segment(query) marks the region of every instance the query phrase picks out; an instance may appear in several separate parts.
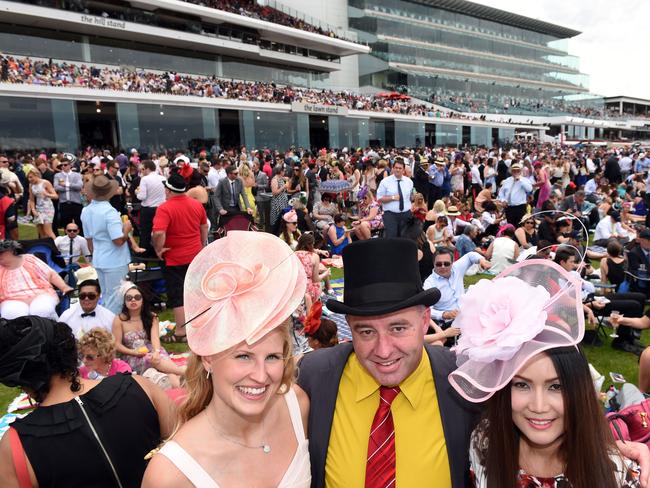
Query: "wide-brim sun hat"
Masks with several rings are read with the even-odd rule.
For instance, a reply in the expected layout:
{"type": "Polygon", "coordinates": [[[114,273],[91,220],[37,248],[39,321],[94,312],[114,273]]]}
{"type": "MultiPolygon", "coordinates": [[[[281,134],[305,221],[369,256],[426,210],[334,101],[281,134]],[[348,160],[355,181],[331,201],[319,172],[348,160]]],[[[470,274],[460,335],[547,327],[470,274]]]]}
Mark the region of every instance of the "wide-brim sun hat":
{"type": "Polygon", "coordinates": [[[358,241],[345,247],[342,254],[344,266],[344,296],[343,303],[333,299],[327,300],[327,308],[335,313],[357,316],[371,316],[388,314],[417,305],[431,306],[441,298],[438,288],[423,290],[417,257],[417,247],[414,241],[398,238],[385,238],[358,241]]]}
{"type": "Polygon", "coordinates": [[[274,235],[260,232],[230,231],[227,236],[208,245],[193,259],[187,271],[184,287],[185,314],[187,318],[187,338],[190,349],[199,356],[210,356],[226,350],[242,342],[252,344],[283,323],[296,309],[304,298],[307,280],[302,264],[286,243],[274,235]]]}
{"type": "Polygon", "coordinates": [[[460,328],[462,333],[455,348],[458,368],[449,375],[450,385],[469,402],[483,402],[507,385],[523,366],[539,353],[558,347],[577,346],[584,337],[584,317],[581,294],[581,282],[553,261],[534,259],[524,261],[508,267],[493,280],[482,280],[471,286],[460,300],[459,313],[454,322],[454,326],[460,328]]]}
{"type": "Polygon", "coordinates": [[[460,216],[461,214],[457,207],[455,206],[452,206],[448,207],[445,214],[448,216],[460,216]]]}
{"type": "Polygon", "coordinates": [[[98,175],[92,179],[89,186],[89,190],[94,200],[101,201],[107,201],[118,191],[118,184],[116,180],[110,179],[104,175],[98,175]]]}

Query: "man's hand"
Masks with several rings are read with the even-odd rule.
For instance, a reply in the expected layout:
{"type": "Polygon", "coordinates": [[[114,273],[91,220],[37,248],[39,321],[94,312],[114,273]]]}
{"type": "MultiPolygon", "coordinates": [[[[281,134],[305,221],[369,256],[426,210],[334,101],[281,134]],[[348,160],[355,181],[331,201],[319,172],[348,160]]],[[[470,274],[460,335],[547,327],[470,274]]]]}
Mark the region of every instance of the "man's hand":
{"type": "Polygon", "coordinates": [[[220,209],[222,210],[219,210],[219,214],[222,215],[226,215],[227,213],[228,212],[224,209],[220,209]]]}
{"type": "Polygon", "coordinates": [[[164,260],[164,257],[163,257],[166,252],[170,250],[170,248],[163,247],[160,251],[156,250],[156,253],[158,257],[160,260],[164,260]]]}
{"type": "Polygon", "coordinates": [[[588,308],[586,310],[586,316],[587,320],[590,325],[595,325],[596,323],[596,319],[594,314],[592,310],[588,308]]]}
{"type": "Polygon", "coordinates": [[[442,317],[445,320],[454,320],[458,314],[460,312],[457,310],[450,310],[452,311],[447,311],[443,312],[442,317]]]}
{"type": "Polygon", "coordinates": [[[492,265],[491,265],[490,261],[489,261],[485,259],[481,259],[479,262],[481,268],[488,270],[487,269],[491,268],[492,265]]]}
{"type": "Polygon", "coordinates": [[[617,446],[623,456],[639,464],[641,471],[641,486],[644,488],[650,488],[650,451],[646,445],[642,443],[626,441],[616,441],[617,446]]]}

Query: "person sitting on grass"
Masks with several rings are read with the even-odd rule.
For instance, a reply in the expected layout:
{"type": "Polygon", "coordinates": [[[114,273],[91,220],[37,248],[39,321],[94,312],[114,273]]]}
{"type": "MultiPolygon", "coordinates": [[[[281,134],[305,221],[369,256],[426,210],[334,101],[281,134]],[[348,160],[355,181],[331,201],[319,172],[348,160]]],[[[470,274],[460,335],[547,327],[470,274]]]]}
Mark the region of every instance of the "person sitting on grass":
{"type": "Polygon", "coordinates": [[[99,379],[112,376],[118,373],[132,373],[131,367],[124,361],[115,357],[115,339],[111,333],[101,327],[97,327],[88,331],[79,341],[78,347],[83,365],[78,369],[82,378],[99,379]]]}

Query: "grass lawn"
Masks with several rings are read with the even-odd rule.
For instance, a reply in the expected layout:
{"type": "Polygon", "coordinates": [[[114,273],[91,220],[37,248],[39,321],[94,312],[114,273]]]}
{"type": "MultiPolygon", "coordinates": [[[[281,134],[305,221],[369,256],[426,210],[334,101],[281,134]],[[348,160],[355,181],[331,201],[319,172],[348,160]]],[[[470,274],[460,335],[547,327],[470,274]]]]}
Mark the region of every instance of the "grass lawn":
{"type": "MultiPolygon", "coordinates": [[[[587,346],[583,347],[589,360],[600,373],[606,376],[605,386],[611,383],[608,373],[613,372],[621,373],[630,383],[638,384],[638,360],[635,355],[612,349],[610,345],[611,340],[608,336],[601,347],[587,346]]],[[[0,385],[0,413],[5,412],[8,404],[20,391],[16,388],[10,388],[0,385]]],[[[20,239],[29,239],[36,238],[36,231],[34,226],[20,224],[20,239]]],[[[164,346],[170,352],[184,352],[188,347],[184,344],[172,344],[164,346]]],[[[479,275],[465,278],[465,285],[468,286],[487,276],[479,275]]],[[[170,310],[165,310],[160,315],[161,320],[174,320],[170,310]]],[[[646,344],[650,344],[650,330],[642,332],[641,340],[646,344]]],[[[332,279],[342,278],[343,274],[341,269],[332,268],[332,279]]]]}

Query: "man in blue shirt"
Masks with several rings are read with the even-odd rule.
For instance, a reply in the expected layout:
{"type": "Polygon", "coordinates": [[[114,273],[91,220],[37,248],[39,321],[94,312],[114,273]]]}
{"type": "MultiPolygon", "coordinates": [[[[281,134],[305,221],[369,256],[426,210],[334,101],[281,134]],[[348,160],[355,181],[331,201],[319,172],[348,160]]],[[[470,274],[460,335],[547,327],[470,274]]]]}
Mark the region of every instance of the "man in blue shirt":
{"type": "Polygon", "coordinates": [[[505,211],[506,218],[509,223],[517,227],[526,213],[527,197],[533,190],[532,184],[529,179],[522,177],[522,165],[518,162],[513,162],[510,168],[511,176],[505,179],[502,184],[499,194],[499,200],[507,204],[505,211]]]}
{"type": "Polygon", "coordinates": [[[446,168],[446,161],[442,158],[436,158],[435,163],[429,167],[428,173],[429,181],[428,204],[428,209],[431,210],[435,202],[443,197],[443,191],[444,179],[447,171],[446,168]]]}
{"type": "Polygon", "coordinates": [[[382,205],[383,209],[384,237],[401,237],[406,227],[408,220],[411,216],[411,195],[413,188],[413,184],[412,180],[404,175],[405,164],[402,158],[399,157],[395,159],[391,175],[382,179],[377,190],[377,199],[382,205]]]}
{"type": "Polygon", "coordinates": [[[119,295],[119,289],[121,282],[128,273],[128,266],[131,260],[128,242],[128,236],[133,227],[127,219],[123,224],[119,214],[109,203],[110,198],[117,192],[118,186],[117,181],[108,179],[104,174],[95,177],[88,187],[88,193],[93,199],[91,203],[81,211],[81,220],[86,230],[86,237],[89,249],[93,256],[93,265],[97,271],[100,287],[103,292],[104,306],[116,315],[122,311],[122,299],[119,295]]]}
{"type": "Polygon", "coordinates": [[[434,254],[434,265],[433,272],[425,281],[423,286],[425,290],[435,287],[441,292],[441,299],[431,307],[431,318],[439,323],[454,321],[459,311],[459,301],[464,293],[464,276],[470,266],[477,263],[484,269],[491,268],[491,263],[485,259],[477,252],[470,252],[454,263],[453,258],[454,253],[453,249],[441,247],[434,254]]]}

